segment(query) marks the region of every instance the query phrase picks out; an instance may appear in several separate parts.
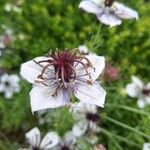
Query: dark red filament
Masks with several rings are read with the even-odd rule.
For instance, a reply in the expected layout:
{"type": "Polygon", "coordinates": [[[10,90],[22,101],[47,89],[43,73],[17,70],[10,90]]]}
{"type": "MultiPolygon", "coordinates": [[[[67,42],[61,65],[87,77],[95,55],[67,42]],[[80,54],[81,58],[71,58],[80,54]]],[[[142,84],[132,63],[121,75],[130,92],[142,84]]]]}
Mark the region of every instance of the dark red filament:
{"type": "Polygon", "coordinates": [[[114,1],[115,0],[105,0],[105,6],[107,7],[111,7],[114,1]]]}
{"type": "Polygon", "coordinates": [[[88,75],[90,79],[90,76],[88,72],[88,67],[92,67],[92,65],[88,58],[80,54],[80,55],[75,54],[77,53],[71,53],[71,52],[66,50],[66,51],[63,52],[57,51],[53,54],[52,53],[48,53],[46,56],[48,59],[36,62],[36,61],[34,62],[43,68],[43,69],[41,73],[38,77],[40,79],[47,79],[44,76],[44,74],[49,67],[53,66],[55,73],[55,80],[56,80],[61,84],[56,88],[56,92],[57,94],[60,89],[60,88],[65,87],[66,83],[69,83],[75,80],[77,75],[76,76],[76,72],[75,67],[80,64],[83,68],[81,69],[85,70],[86,74],[84,75],[88,75]],[[47,63],[47,65],[43,65],[43,63],[47,63]],[[83,61],[84,59],[84,63],[83,61]]]}
{"type": "Polygon", "coordinates": [[[86,114],[86,119],[93,122],[97,122],[101,119],[100,118],[99,114],[95,113],[90,113],[90,112],[86,114]]]}
{"type": "Polygon", "coordinates": [[[142,92],[144,95],[150,96],[150,89],[143,89],[142,92]]]}

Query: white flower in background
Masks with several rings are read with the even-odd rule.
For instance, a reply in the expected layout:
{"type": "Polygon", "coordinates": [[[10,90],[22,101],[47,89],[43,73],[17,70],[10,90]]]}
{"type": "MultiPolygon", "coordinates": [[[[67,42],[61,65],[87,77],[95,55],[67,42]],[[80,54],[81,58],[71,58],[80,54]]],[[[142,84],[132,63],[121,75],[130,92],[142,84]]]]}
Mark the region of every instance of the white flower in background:
{"type": "Polygon", "coordinates": [[[143,150],[150,150],[150,143],[144,143],[143,148],[143,150]]]}
{"type": "Polygon", "coordinates": [[[78,136],[77,137],[81,136],[86,133],[90,132],[95,133],[100,131],[100,129],[98,125],[100,120],[100,118],[96,105],[93,105],[80,102],[80,103],[73,105],[72,110],[73,115],[76,121],[76,123],[74,125],[72,130],[73,130],[74,135],[78,136]]]}
{"type": "Polygon", "coordinates": [[[132,83],[126,85],[126,91],[129,96],[134,98],[138,98],[138,99],[137,103],[140,108],[143,108],[145,105],[150,104],[150,84],[149,82],[146,86],[140,79],[136,78],[138,77],[132,76],[132,83]]]}
{"type": "Polygon", "coordinates": [[[72,131],[68,131],[68,133],[67,131],[62,139],[60,137],[60,140],[58,144],[54,149],[55,150],[74,150],[75,148],[76,141],[76,137],[74,135],[72,131]]]}
{"type": "Polygon", "coordinates": [[[54,147],[58,144],[59,140],[59,135],[58,137],[57,133],[53,132],[49,132],[44,136],[42,140],[41,139],[41,134],[38,128],[36,127],[34,128],[27,133],[26,132],[26,136],[25,134],[27,140],[30,145],[30,150],[46,150],[50,149],[54,147]]]}
{"type": "Polygon", "coordinates": [[[50,53],[44,57],[38,57],[21,65],[21,70],[20,74],[29,82],[35,85],[30,93],[31,105],[32,112],[44,109],[50,108],[54,108],[67,105],[69,102],[71,95],[73,95],[81,101],[87,103],[94,104],[103,107],[105,99],[106,93],[98,83],[96,80],[101,73],[105,65],[104,57],[100,56],[96,56],[90,55],[88,56],[78,55],[75,53],[71,53],[71,51],[66,50],[63,52],[58,51],[53,54],[50,53]]]}
{"type": "Polygon", "coordinates": [[[78,48],[79,50],[82,55],[97,55],[94,53],[90,52],[90,50],[84,45],[80,45],[78,48]]]}
{"type": "Polygon", "coordinates": [[[23,10],[21,8],[16,5],[12,3],[6,3],[4,7],[4,9],[7,13],[8,12],[14,11],[19,13],[23,10]]]}
{"type": "Polygon", "coordinates": [[[122,19],[138,19],[138,13],[134,10],[133,10],[126,6],[120,3],[113,0],[84,0],[79,4],[79,8],[89,13],[92,13],[96,15],[98,20],[104,24],[108,25],[112,27],[113,26],[120,25],[122,23],[122,19]]]}
{"type": "Polygon", "coordinates": [[[85,45],[81,45],[78,47],[81,54],[85,55],[89,55],[89,51],[87,47],[85,45]]]}
{"type": "Polygon", "coordinates": [[[12,98],[14,92],[15,93],[19,93],[20,91],[20,84],[19,86],[20,79],[17,75],[13,74],[11,75],[5,74],[1,76],[0,79],[0,93],[4,93],[5,97],[5,98],[9,99],[12,98]]]}

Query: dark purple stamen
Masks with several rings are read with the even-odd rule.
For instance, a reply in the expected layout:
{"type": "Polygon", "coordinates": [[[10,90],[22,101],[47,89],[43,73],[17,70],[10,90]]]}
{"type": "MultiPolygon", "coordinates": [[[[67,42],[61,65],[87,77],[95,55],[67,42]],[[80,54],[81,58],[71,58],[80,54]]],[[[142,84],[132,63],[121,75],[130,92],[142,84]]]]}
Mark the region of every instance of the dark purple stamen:
{"type": "Polygon", "coordinates": [[[71,149],[67,146],[65,145],[61,147],[61,150],[69,150],[71,149]]]}
{"type": "Polygon", "coordinates": [[[90,113],[90,112],[86,114],[86,119],[93,122],[97,122],[101,119],[100,118],[99,114],[95,113],[90,113]]]}
{"type": "Polygon", "coordinates": [[[37,147],[32,147],[32,150],[41,150],[37,147]]]}
{"type": "MultiPolygon", "coordinates": [[[[47,79],[43,76],[46,71],[49,67],[53,66],[55,73],[55,80],[57,80],[60,84],[56,89],[54,95],[58,95],[57,94],[61,88],[65,87],[66,89],[66,84],[70,83],[76,79],[76,72],[75,67],[80,64],[82,66],[86,73],[89,77],[90,79],[90,76],[88,72],[88,67],[92,67],[92,65],[88,58],[80,54],[80,55],[75,54],[77,53],[71,53],[70,51],[66,50],[64,52],[56,51],[53,55],[52,53],[48,53],[46,56],[48,59],[36,62],[35,60],[34,62],[44,69],[42,70],[41,74],[37,77],[40,79],[46,80],[47,79]],[[47,63],[48,64],[44,66],[43,63],[47,63]],[[84,63],[83,61],[84,59],[84,63]]],[[[51,74],[50,77],[51,79],[51,74]]],[[[88,80],[87,83],[89,82],[88,80]]],[[[38,82],[37,80],[36,82],[38,82]]]]}
{"type": "Polygon", "coordinates": [[[150,96],[150,89],[143,89],[142,92],[144,95],[149,96],[150,96]]]}
{"type": "Polygon", "coordinates": [[[111,7],[114,1],[115,0],[105,0],[105,6],[107,7],[111,7]]]}

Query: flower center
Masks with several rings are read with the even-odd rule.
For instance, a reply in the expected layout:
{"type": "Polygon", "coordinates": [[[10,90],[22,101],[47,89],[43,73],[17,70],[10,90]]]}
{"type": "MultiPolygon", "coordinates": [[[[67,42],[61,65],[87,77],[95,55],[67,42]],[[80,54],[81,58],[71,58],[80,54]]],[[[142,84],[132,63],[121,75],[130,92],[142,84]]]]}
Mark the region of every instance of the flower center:
{"type": "Polygon", "coordinates": [[[143,89],[142,92],[144,95],[149,96],[150,96],[150,89],[143,89]]]}
{"type": "MultiPolygon", "coordinates": [[[[59,89],[64,87],[67,88],[68,88],[69,83],[72,83],[76,78],[77,80],[77,76],[76,67],[81,64],[83,72],[85,71],[85,76],[88,75],[90,80],[90,76],[88,72],[88,68],[91,67],[92,67],[92,65],[88,58],[87,58],[83,55],[80,52],[78,56],[76,53],[71,53],[70,51],[66,50],[62,52],[58,51],[56,51],[56,52],[52,54],[53,53],[48,53],[46,56],[46,60],[38,61],[37,63],[35,60],[33,61],[41,67],[42,67],[42,72],[38,77],[38,78],[43,80],[47,80],[48,79],[44,77],[45,72],[47,74],[46,70],[47,71],[52,66],[54,73],[52,78],[51,74],[48,74],[50,80],[56,81],[59,85],[54,94],[57,94],[57,91],[61,90],[59,89]],[[43,63],[47,63],[47,65],[43,65],[43,63]]],[[[87,81],[87,82],[91,83],[88,81],[87,81]]]]}
{"type": "Polygon", "coordinates": [[[41,150],[37,147],[32,147],[32,150],[41,150]]]}
{"type": "Polygon", "coordinates": [[[10,85],[11,84],[7,81],[4,83],[6,87],[9,87],[10,85]]]}
{"type": "Polygon", "coordinates": [[[93,122],[98,122],[100,119],[99,114],[95,113],[87,113],[86,115],[86,119],[93,122]]]}
{"type": "Polygon", "coordinates": [[[69,147],[65,145],[66,146],[62,146],[61,149],[62,150],[70,150],[70,148],[69,147]]]}
{"type": "Polygon", "coordinates": [[[111,7],[113,4],[114,0],[105,0],[105,6],[107,7],[111,7]]]}

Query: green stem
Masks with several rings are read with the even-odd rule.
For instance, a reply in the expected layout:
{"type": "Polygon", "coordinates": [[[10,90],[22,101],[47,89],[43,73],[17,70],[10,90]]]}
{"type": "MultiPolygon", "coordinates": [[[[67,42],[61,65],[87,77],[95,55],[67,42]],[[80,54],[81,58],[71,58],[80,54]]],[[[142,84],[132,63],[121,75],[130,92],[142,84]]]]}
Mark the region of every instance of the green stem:
{"type": "Polygon", "coordinates": [[[109,121],[110,122],[122,127],[129,130],[134,132],[148,139],[150,139],[150,136],[149,136],[138,130],[134,128],[129,126],[130,125],[125,124],[114,119],[107,116],[103,116],[101,117],[109,121]]]}

